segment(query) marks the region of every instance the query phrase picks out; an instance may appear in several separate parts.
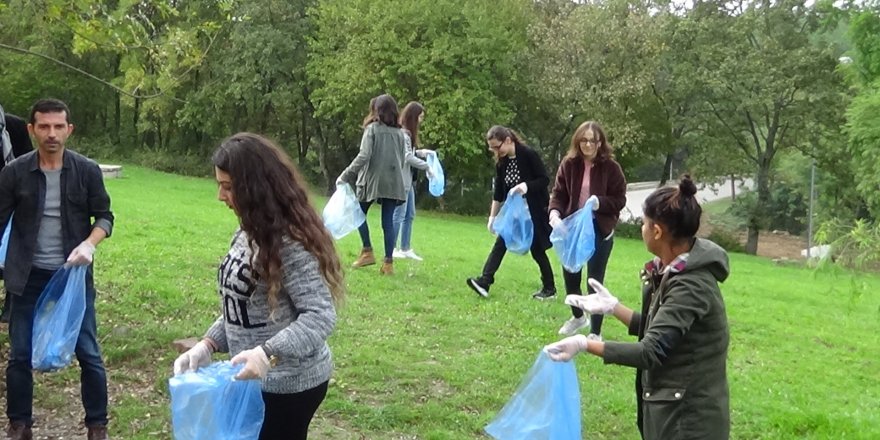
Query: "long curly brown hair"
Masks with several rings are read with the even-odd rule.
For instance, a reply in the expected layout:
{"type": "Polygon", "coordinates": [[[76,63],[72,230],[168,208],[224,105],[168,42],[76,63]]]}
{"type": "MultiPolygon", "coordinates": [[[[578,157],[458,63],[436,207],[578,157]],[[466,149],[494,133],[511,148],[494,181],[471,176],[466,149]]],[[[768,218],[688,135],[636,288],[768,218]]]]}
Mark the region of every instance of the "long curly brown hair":
{"type": "Polygon", "coordinates": [[[310,197],[300,173],[285,152],[269,139],[256,134],[243,132],[236,134],[224,140],[214,153],[212,160],[215,167],[229,174],[231,180],[235,211],[240,221],[241,228],[248,236],[250,248],[257,250],[251,257],[251,268],[268,285],[268,302],[273,312],[278,303],[283,273],[281,255],[283,237],[287,236],[299,243],[318,260],[320,271],[324,280],[328,286],[334,303],[339,304],[343,301],[345,292],[342,268],[332,239],[311,202],[310,197]]]}

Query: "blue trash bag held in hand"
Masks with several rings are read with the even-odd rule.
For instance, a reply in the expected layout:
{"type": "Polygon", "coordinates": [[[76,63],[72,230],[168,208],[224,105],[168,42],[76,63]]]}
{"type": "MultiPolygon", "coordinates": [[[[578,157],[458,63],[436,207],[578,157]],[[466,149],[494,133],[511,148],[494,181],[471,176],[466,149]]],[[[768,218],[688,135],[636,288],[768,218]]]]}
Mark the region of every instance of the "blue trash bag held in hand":
{"type": "Polygon", "coordinates": [[[581,440],[581,432],[580,392],[574,362],[554,362],[541,350],[538,357],[514,395],[492,422],[485,429],[486,433],[498,440],[581,440]]]}
{"type": "Polygon", "coordinates": [[[353,190],[349,184],[344,183],[339,185],[325,206],[322,215],[325,226],[334,238],[338,240],[356,229],[365,221],[366,217],[361,207],[353,190]]]}
{"type": "Polygon", "coordinates": [[[86,293],[85,278],[88,266],[61,267],[50,279],[37,301],[34,314],[32,340],[32,368],[39,371],[49,371],[63,368],[71,363],[82,324],[86,307],[86,293]]]}
{"type": "Polygon", "coordinates": [[[261,392],[261,380],[247,380],[237,381],[232,378],[244,367],[243,363],[236,366],[227,361],[210,364],[195,371],[174,376],[169,379],[173,432],[173,439],[178,440],[258,440],[266,409],[261,392]]]}
{"type": "Polygon", "coordinates": [[[429,179],[429,191],[432,196],[439,197],[444,194],[445,180],[445,176],[444,171],[436,152],[432,151],[427,152],[426,161],[433,175],[429,179]]]}
{"type": "Polygon", "coordinates": [[[592,212],[594,203],[590,201],[584,207],[573,213],[553,229],[550,236],[550,240],[566,271],[573,273],[579,272],[594,254],[596,238],[592,212]]]}
{"type": "Polygon", "coordinates": [[[520,193],[511,193],[502,207],[494,222],[492,227],[493,231],[503,239],[508,251],[518,254],[526,254],[529,250],[531,246],[533,238],[534,230],[532,221],[526,200],[520,193]]]}
{"type": "Polygon", "coordinates": [[[8,246],[8,243],[11,230],[12,222],[12,215],[6,225],[5,229],[2,235],[2,238],[0,242],[0,269],[3,269],[5,267],[5,263],[8,246]]]}

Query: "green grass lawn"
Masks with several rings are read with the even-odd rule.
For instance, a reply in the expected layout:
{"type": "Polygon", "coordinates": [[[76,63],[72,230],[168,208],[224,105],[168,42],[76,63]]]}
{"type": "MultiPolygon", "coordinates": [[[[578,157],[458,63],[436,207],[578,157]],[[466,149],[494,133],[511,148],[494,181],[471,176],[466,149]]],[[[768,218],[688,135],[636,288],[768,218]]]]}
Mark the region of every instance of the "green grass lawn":
{"type": "MultiPolygon", "coordinates": [[[[540,285],[537,267],[528,256],[507,255],[488,299],[480,299],[465,286],[464,278],[478,274],[494,240],[485,228],[485,219],[420,212],[415,223],[414,246],[425,262],[399,261],[393,277],[379,277],[377,266],[347,271],[348,296],[330,344],[335,360],[334,380],[312,427],[314,439],[467,439],[484,437],[482,430],[511,396],[543,345],[558,339],[557,330],[570,313],[561,300],[538,302],[529,297],[540,285]]],[[[730,280],[723,285],[731,329],[729,368],[733,439],[880,439],[880,278],[832,269],[819,271],[777,266],[765,259],[732,254],[730,280]]],[[[235,215],[216,199],[216,185],[212,180],[178,177],[126,165],[123,179],[106,181],[116,216],[115,235],[102,244],[96,256],[96,281],[99,291],[98,320],[111,386],[112,435],[122,439],[170,438],[168,380],[175,355],[172,340],[201,334],[220,312],[216,290],[216,268],[226,251],[236,224],[235,215]]],[[[637,439],[633,369],[604,365],[597,357],[582,355],[575,359],[580,383],[584,439],[637,439]]],[[[638,270],[649,256],[641,242],[621,239],[615,243],[605,284],[630,307],[639,305],[638,270]]],[[[37,396],[41,404],[62,406],[77,395],[78,367],[38,377],[37,396]]],[[[361,247],[356,232],[337,242],[344,267],[348,267],[361,247]]],[[[612,319],[603,327],[606,340],[629,340],[624,327],[612,319]]],[[[382,243],[377,208],[368,216],[375,244],[382,243]]],[[[552,255],[558,286],[562,290],[561,268],[552,255]]]]}

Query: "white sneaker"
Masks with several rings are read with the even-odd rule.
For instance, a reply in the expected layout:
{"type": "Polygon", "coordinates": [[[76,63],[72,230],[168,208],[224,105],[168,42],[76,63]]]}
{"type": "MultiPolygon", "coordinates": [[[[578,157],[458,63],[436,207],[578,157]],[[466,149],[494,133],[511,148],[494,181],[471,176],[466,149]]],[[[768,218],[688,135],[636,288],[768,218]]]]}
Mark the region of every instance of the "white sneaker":
{"type": "Polygon", "coordinates": [[[580,318],[573,317],[567,320],[559,330],[558,333],[562,335],[570,336],[575,334],[579,330],[590,326],[590,322],[587,315],[585,315],[580,318]]]}
{"type": "Polygon", "coordinates": [[[603,340],[602,336],[597,334],[591,333],[587,335],[587,340],[602,342],[603,340]]]}
{"type": "Polygon", "coordinates": [[[405,251],[401,251],[401,253],[405,258],[409,258],[418,261],[423,261],[423,258],[419,256],[411,249],[405,251]]]}
{"type": "Polygon", "coordinates": [[[393,250],[392,257],[395,259],[403,259],[407,258],[407,254],[400,249],[396,248],[393,250]]]}

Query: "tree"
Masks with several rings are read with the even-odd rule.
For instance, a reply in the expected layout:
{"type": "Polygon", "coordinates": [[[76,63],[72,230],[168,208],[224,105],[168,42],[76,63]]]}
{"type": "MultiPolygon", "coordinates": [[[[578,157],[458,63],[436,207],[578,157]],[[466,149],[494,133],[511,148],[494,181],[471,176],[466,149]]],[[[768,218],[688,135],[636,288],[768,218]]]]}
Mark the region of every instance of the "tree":
{"type": "Polygon", "coordinates": [[[336,122],[324,133],[329,140],[336,140],[326,153],[335,159],[324,163],[329,173],[335,177],[355,154],[361,132],[360,123],[366,113],[370,98],[386,92],[394,95],[401,107],[409,100],[419,100],[427,109],[421,137],[423,144],[438,151],[447,171],[447,198],[453,198],[471,188],[485,189],[492,171],[482,136],[491,125],[509,123],[513,118],[512,98],[522,90],[522,72],[515,56],[526,48],[525,30],[529,12],[529,1],[505,0],[494,3],[459,0],[394,0],[381,3],[367,0],[323,0],[310,13],[315,21],[316,31],[310,43],[312,54],[308,66],[309,76],[317,81],[312,93],[317,118],[336,122]]]}
{"type": "MultiPolygon", "coordinates": [[[[761,1],[752,2],[725,3],[705,2],[696,5],[691,28],[684,31],[701,49],[694,61],[699,74],[698,79],[709,93],[703,109],[710,117],[706,127],[726,142],[709,146],[715,151],[733,149],[739,158],[753,167],[757,201],[747,216],[748,232],[746,251],[752,254],[757,252],[758,234],[764,222],[770,197],[771,172],[777,152],[810,144],[817,136],[828,136],[834,129],[844,103],[841,97],[842,79],[835,71],[837,60],[830,46],[812,42],[810,36],[821,25],[817,14],[801,0],[761,1]]],[[[724,171],[714,174],[726,174],[729,165],[718,161],[724,171]]]]}

